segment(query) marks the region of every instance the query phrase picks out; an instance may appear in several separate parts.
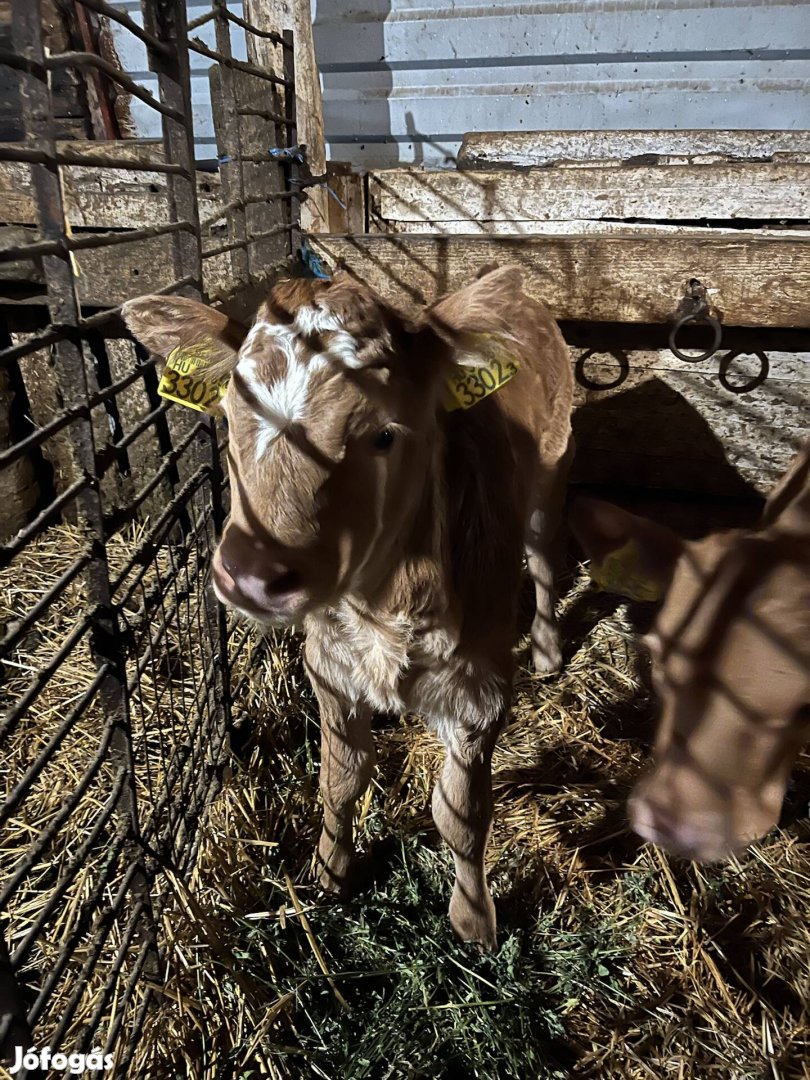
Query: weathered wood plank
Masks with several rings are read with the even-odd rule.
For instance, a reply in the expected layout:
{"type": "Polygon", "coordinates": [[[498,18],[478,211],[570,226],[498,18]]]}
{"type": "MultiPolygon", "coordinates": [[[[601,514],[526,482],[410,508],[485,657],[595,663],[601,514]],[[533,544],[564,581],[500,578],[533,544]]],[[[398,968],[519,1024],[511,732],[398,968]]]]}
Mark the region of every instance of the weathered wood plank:
{"type": "MultiPolygon", "coordinates": [[[[244,182],[246,198],[259,200],[246,208],[246,227],[248,237],[268,231],[288,221],[289,203],[279,199],[267,201],[268,194],[283,191],[285,186],[284,167],[267,156],[267,148],[283,144],[284,134],[281,126],[268,118],[252,115],[243,115],[240,119],[241,138],[243,153],[247,156],[266,156],[265,162],[244,162],[244,182]]],[[[240,108],[263,108],[279,115],[283,110],[282,97],[276,88],[269,88],[267,83],[245,73],[237,72],[235,82],[240,108]]],[[[249,253],[250,274],[255,278],[267,273],[268,269],[286,257],[290,239],[286,233],[250,244],[249,253]]]]}
{"type": "Polygon", "coordinates": [[[359,233],[365,231],[365,202],[363,176],[353,171],[349,163],[331,161],[327,167],[327,184],[330,197],[327,204],[328,214],[328,233],[359,233]]]}
{"type": "MultiPolygon", "coordinates": [[[[0,541],[5,541],[15,534],[28,520],[39,495],[39,489],[29,457],[24,457],[0,470],[0,505],[2,509],[0,516],[0,541]]],[[[19,407],[5,371],[0,371],[0,449],[7,449],[12,443],[13,418],[19,407]]]]}
{"type": "MultiPolygon", "coordinates": [[[[133,297],[165,288],[173,283],[175,277],[170,235],[101,248],[82,250],[75,255],[79,270],[76,280],[80,302],[87,307],[114,307],[133,297]]],[[[225,296],[231,289],[233,277],[224,255],[204,261],[204,286],[211,296],[225,296]]],[[[0,264],[0,281],[34,284],[43,284],[41,260],[21,260],[13,263],[0,264]]],[[[33,242],[38,238],[35,230],[13,227],[6,229],[0,227],[0,248],[19,245],[27,240],[33,242]]],[[[203,249],[221,244],[223,238],[213,236],[204,238],[203,249]]]]}
{"type": "Polygon", "coordinates": [[[550,131],[474,132],[465,135],[457,160],[461,169],[511,166],[554,165],[567,162],[614,163],[648,156],[685,159],[693,162],[726,160],[768,161],[772,159],[803,162],[810,160],[810,133],[806,131],[650,130],[602,131],[550,131]]]}
{"type": "MultiPolygon", "coordinates": [[[[61,170],[68,223],[74,228],[136,228],[168,221],[167,176],[159,172],[145,172],[82,166],[64,166],[61,170]]],[[[0,162],[0,212],[3,224],[35,225],[38,221],[29,165],[15,162],[0,162]]],[[[72,143],[59,145],[73,154],[85,154],[99,156],[106,151],[119,159],[163,161],[162,147],[156,144],[136,144],[136,151],[125,140],[112,143],[72,143]]],[[[196,178],[200,216],[205,218],[213,214],[221,203],[220,178],[218,174],[198,172],[196,178]]]]}
{"type": "MultiPolygon", "coordinates": [[[[277,31],[292,30],[294,35],[294,46],[297,142],[306,146],[308,166],[314,175],[324,174],[326,167],[326,151],[320,78],[315,55],[312,25],[312,11],[308,0],[244,0],[245,18],[260,29],[277,31]]],[[[320,231],[327,227],[327,192],[321,188],[313,188],[301,209],[302,228],[320,231]]],[[[247,34],[247,46],[249,58],[281,74],[282,70],[281,50],[266,40],[247,34]]]]}
{"type": "Polygon", "coordinates": [[[752,229],[716,238],[712,230],[686,229],[675,234],[651,230],[643,235],[583,236],[579,234],[523,237],[421,236],[321,236],[311,239],[316,251],[334,268],[343,267],[391,299],[406,304],[430,302],[448,290],[462,286],[484,265],[514,263],[524,269],[526,290],[547,302],[556,318],[591,321],[667,323],[692,277],[706,284],[715,309],[726,325],[798,327],[810,326],[810,238],[806,233],[760,236],[752,229]]]}
{"type": "Polygon", "coordinates": [[[613,169],[584,167],[575,169],[532,169],[528,171],[468,171],[399,169],[375,172],[369,175],[369,197],[372,208],[384,221],[445,222],[462,220],[503,221],[640,218],[656,221],[708,219],[805,219],[810,203],[810,164],[721,163],[713,165],[653,166],[613,169]]]}
{"type": "MultiPolygon", "coordinates": [[[[671,222],[609,221],[577,218],[550,221],[530,220],[502,220],[416,221],[386,220],[370,215],[368,232],[374,234],[463,236],[467,235],[490,236],[520,236],[577,235],[607,236],[654,235],[661,239],[668,235],[680,235],[686,229],[716,238],[740,236],[741,229],[725,224],[712,224],[710,228],[671,222]]],[[[785,226],[774,224],[756,229],[756,235],[760,237],[792,235],[805,236],[810,235],[810,227],[803,222],[785,226]]],[[[754,234],[750,229],[747,235],[754,234]]]]}

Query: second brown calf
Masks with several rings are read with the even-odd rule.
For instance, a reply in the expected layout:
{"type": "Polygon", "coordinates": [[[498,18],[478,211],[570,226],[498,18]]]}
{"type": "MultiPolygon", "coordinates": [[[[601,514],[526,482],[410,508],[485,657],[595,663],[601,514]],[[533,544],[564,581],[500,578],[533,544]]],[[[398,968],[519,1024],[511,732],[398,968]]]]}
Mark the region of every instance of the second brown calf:
{"type": "Polygon", "coordinates": [[[319,846],[320,881],[330,891],[344,887],[353,853],[352,815],[375,767],[371,723],[373,711],[420,713],[446,746],[446,759],[432,799],[433,819],[454,855],[456,876],[450,908],[451,923],[462,938],[493,947],[497,922],[483,864],[492,815],[491,756],[509,708],[523,555],[537,591],[531,650],[537,672],[551,673],[561,662],[553,606],[550,553],[559,518],[568,466],[573,382],[567,349],[548,310],[524,295],[518,270],[503,267],[441,301],[414,324],[364,286],[341,274],[330,283],[299,281],[276,287],[241,344],[224,317],[194,301],[149,296],[125,305],[126,322],[145,345],[158,355],[205,339],[218,370],[232,372],[223,407],[229,423],[232,512],[214,562],[215,589],[222,600],[261,623],[304,626],[306,667],[319,703],[322,729],[321,786],[325,819],[319,846]],[[459,363],[518,373],[471,409],[446,409],[447,382],[459,363]]]}
{"type": "Polygon", "coordinates": [[[661,710],[653,768],[629,801],[633,828],[643,837],[691,859],[714,860],[731,855],[765,834],[779,819],[790,772],[802,744],[810,740],[810,441],[770,496],[757,529],[716,533],[694,543],[684,542],[667,529],[606,503],[581,499],[571,506],[572,525],[598,571],[610,554],[633,544],[629,577],[659,589],[664,602],[647,642],[651,652],[653,679],[661,710]]]}

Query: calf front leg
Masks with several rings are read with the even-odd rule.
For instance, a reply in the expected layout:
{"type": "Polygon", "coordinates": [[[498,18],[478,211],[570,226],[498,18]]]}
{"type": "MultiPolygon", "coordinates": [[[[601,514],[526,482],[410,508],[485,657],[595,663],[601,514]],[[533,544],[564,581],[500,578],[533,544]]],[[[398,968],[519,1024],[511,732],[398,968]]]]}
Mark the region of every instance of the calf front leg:
{"type": "Polygon", "coordinates": [[[323,827],[318,846],[317,873],[321,886],[329,892],[340,893],[345,891],[354,854],[353,817],[356,803],[369,784],[376,761],[371,728],[372,711],[364,706],[351,709],[348,704],[316,678],[312,679],[320,709],[321,727],[321,756],[320,785],[323,801],[323,827]]]}
{"type": "Polygon", "coordinates": [[[495,907],[487,884],[484,861],[492,817],[491,759],[501,721],[498,725],[482,732],[465,729],[460,725],[441,733],[447,752],[442,771],[433,792],[432,807],[434,822],[453,853],[455,865],[455,882],[449,912],[452,927],[462,940],[476,942],[487,952],[496,946],[496,918],[495,907]]]}

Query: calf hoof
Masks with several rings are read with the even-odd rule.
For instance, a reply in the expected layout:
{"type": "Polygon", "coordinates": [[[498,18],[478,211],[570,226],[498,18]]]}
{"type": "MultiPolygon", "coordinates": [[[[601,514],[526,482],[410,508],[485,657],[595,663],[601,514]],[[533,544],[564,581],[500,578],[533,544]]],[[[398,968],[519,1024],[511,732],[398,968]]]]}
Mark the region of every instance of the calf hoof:
{"type": "Polygon", "coordinates": [[[454,931],[460,940],[477,944],[482,952],[494,952],[497,946],[496,923],[496,912],[494,903],[488,890],[479,897],[469,898],[456,885],[451,901],[449,911],[450,921],[454,931]]]}
{"type": "Polygon", "coordinates": [[[351,855],[337,850],[331,850],[327,858],[320,849],[316,857],[315,876],[317,882],[324,891],[336,897],[345,897],[350,892],[350,874],[353,860],[351,855]]]}
{"type": "Polygon", "coordinates": [[[531,633],[532,647],[532,660],[535,673],[540,676],[549,676],[559,671],[562,666],[562,653],[556,628],[551,628],[545,622],[540,625],[533,624],[531,633]]]}
{"type": "Polygon", "coordinates": [[[533,644],[532,649],[532,660],[535,673],[539,676],[544,677],[558,673],[562,667],[562,655],[559,646],[555,645],[553,649],[543,648],[537,646],[533,644]]]}

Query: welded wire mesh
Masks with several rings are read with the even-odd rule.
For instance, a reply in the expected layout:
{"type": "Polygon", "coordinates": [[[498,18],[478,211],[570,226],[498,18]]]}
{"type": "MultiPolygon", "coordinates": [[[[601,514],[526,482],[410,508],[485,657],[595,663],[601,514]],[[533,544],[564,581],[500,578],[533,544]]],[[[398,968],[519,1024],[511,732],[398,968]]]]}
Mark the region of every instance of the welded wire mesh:
{"type": "Polygon", "coordinates": [[[45,3],[12,0],[11,51],[0,57],[16,74],[24,142],[0,143],[0,161],[11,179],[0,212],[0,506],[0,630],[2,641],[0,752],[3,792],[0,858],[0,1050],[13,1061],[16,1047],[86,1054],[95,1046],[113,1055],[117,1075],[129,1075],[151,1002],[160,991],[163,923],[194,864],[199,822],[219,785],[230,724],[230,664],[235,646],[209,587],[210,560],[227,501],[221,459],[226,435],[209,416],[173,406],[158,396],[158,362],[129,339],[119,317],[122,302],[146,291],[227,298],[256,285],[270,268],[294,252],[301,191],[295,147],[295,105],[292,36],[253,26],[220,0],[190,25],[181,0],[143,0],[140,12],[118,10],[104,0],[81,0],[86,13],[136,40],[157,80],[157,98],[112,59],[90,49],[55,53],[45,45],[45,3]],[[59,139],[53,100],[54,72],[77,71],[98,99],[111,84],[160,117],[161,141],[66,142],[59,139]],[[210,81],[217,138],[217,168],[202,172],[195,159],[189,50],[211,61],[210,81]],[[247,48],[249,60],[234,59],[230,35],[233,28],[264,49],[247,48]],[[214,45],[192,36],[211,22],[214,45]]]}

